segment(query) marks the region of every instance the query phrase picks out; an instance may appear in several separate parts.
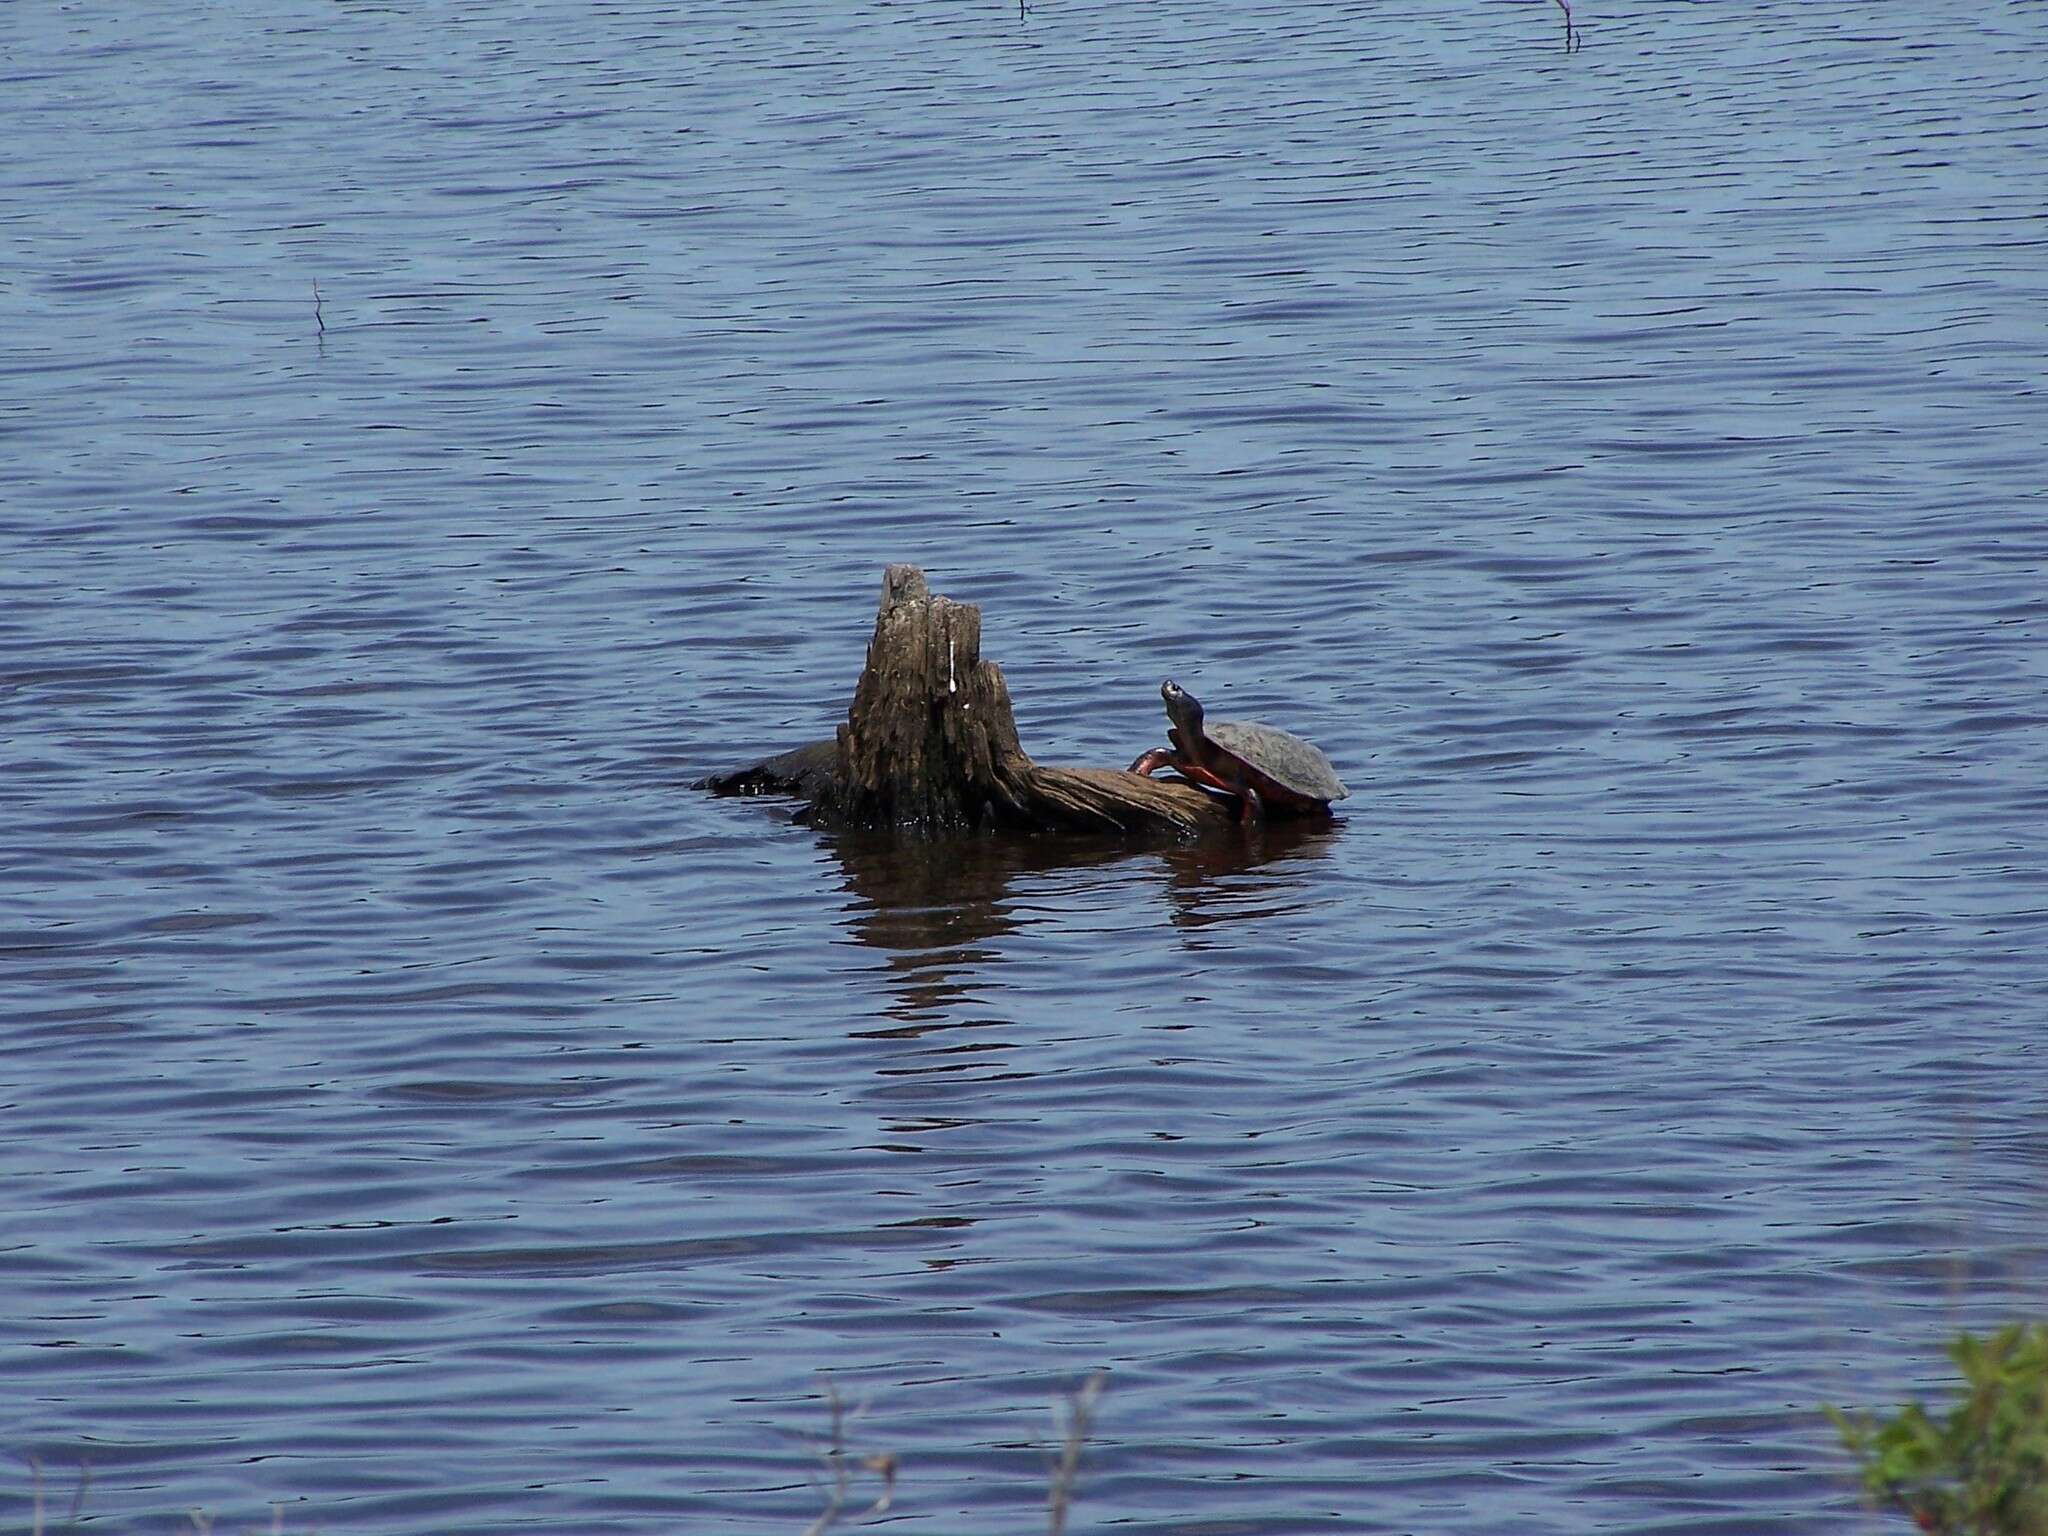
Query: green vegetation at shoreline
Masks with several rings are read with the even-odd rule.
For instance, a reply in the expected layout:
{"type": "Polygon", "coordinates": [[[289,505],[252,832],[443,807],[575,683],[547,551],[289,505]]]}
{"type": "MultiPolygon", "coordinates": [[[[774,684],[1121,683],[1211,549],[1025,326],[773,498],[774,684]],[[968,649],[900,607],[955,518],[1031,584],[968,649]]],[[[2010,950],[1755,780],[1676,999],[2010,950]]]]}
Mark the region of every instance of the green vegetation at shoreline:
{"type": "Polygon", "coordinates": [[[1933,1536],[2048,1536],[2048,1323],[2013,1323],[1986,1340],[1960,1333],[1948,1350],[1964,1377],[1965,1393],[1944,1419],[1933,1418],[1919,1402],[1908,1403],[1890,1417],[1847,1413],[1831,1406],[1826,1410],[1858,1464],[1866,1497],[1876,1508],[1900,1511],[1933,1536]]]}

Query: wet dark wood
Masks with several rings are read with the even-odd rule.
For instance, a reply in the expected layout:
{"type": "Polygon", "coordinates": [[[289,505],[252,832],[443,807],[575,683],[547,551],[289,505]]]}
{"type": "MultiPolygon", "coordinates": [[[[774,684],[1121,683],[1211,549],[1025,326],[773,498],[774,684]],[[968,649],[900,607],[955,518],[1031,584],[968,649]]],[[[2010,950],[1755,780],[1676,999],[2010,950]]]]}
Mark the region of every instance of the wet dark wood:
{"type": "Polygon", "coordinates": [[[868,654],[847,719],[833,741],[814,743],[703,781],[704,787],[721,794],[788,793],[808,799],[807,818],[817,825],[849,829],[890,828],[935,835],[990,830],[1189,834],[1230,824],[1229,806],[1182,782],[1146,778],[1120,769],[1040,766],[1022,748],[1002,670],[980,655],[980,608],[932,594],[919,568],[894,564],[888,568],[868,654]]]}
{"type": "Polygon", "coordinates": [[[732,796],[777,794],[812,797],[829,784],[836,769],[837,741],[827,740],[811,743],[764,760],[706,778],[697,785],[716,794],[732,796]]]}

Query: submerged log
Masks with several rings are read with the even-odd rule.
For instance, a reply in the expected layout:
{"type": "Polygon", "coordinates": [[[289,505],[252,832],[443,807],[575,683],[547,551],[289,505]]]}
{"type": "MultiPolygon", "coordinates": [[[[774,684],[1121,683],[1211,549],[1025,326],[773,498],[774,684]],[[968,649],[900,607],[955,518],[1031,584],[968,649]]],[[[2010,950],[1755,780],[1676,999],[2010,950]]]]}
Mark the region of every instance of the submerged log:
{"type": "Polygon", "coordinates": [[[1190,834],[1231,824],[1228,805],[1185,783],[1157,780],[1116,769],[1039,766],[1022,750],[1003,673],[980,655],[980,608],[933,595],[918,567],[892,564],[885,574],[881,604],[852,706],[834,741],[814,743],[704,781],[704,787],[723,794],[778,792],[804,796],[812,823],[835,828],[900,828],[931,834],[997,830],[1190,834]]]}

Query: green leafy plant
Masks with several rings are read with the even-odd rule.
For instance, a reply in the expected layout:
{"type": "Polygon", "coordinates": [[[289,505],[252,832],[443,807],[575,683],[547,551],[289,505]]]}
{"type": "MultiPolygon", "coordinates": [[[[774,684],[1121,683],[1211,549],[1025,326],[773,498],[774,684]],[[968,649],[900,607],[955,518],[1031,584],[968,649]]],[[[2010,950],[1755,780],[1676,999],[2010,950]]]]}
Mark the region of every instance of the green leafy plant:
{"type": "Polygon", "coordinates": [[[1965,1394],[1945,1419],[1937,1419],[1914,1401],[1889,1418],[1826,1409],[1860,1468],[1865,1493],[1876,1507],[1897,1509],[1934,1536],[2048,1536],[2048,1323],[2012,1324],[1985,1341],[1963,1332],[1948,1349],[1964,1378],[1965,1394]]]}

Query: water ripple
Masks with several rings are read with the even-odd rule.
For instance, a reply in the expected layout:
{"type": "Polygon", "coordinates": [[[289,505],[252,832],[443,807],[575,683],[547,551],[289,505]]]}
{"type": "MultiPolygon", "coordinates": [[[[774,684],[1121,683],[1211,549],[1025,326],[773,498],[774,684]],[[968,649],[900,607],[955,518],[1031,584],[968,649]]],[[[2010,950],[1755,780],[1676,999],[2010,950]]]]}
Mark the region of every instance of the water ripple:
{"type": "Polygon", "coordinates": [[[822,1369],[867,1406],[855,1443],[901,1457],[900,1511],[939,1529],[1042,1530],[1046,1399],[1108,1368],[1076,1518],[1141,1530],[1837,1531],[1851,1502],[1817,1402],[1887,1403],[1942,1376],[1941,1335],[2025,1309],[2045,1274],[2035,1021],[2048,994],[2042,513],[2041,19],[2035,8],[1816,3],[1733,19],[1712,7],[1583,6],[1578,54],[1537,4],[1401,24],[1368,6],[819,7],[720,0],[691,12],[546,4],[439,28],[401,10],[228,7],[152,32],[69,11],[26,16],[3,71],[21,150],[0,172],[0,796],[1,1154],[12,1192],[9,1446],[93,1474],[92,1516],[166,1530],[190,1508],[345,1532],[782,1530],[809,1524],[822,1369]],[[847,702],[884,560],[915,559],[984,615],[1035,755],[1116,764],[1162,739],[1158,679],[1313,734],[1357,790],[1338,821],[1186,847],[899,846],[811,834],[775,806],[688,793],[703,772],[828,733],[847,702]]]}

